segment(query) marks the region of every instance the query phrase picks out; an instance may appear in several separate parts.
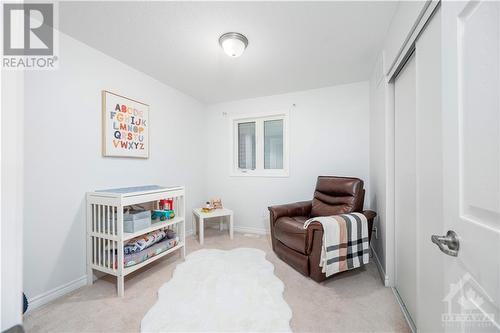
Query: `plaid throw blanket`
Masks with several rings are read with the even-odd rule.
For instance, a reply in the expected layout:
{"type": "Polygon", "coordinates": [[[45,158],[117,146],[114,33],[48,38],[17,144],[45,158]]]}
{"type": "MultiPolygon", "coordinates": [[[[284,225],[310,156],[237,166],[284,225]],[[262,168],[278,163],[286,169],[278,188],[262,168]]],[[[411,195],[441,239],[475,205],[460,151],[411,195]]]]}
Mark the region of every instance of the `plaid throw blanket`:
{"type": "Polygon", "coordinates": [[[369,250],[368,223],[366,217],[360,213],[351,213],[332,216],[311,218],[305,222],[304,229],[308,228],[309,224],[315,221],[321,223],[323,227],[323,241],[320,261],[319,266],[322,267],[322,271],[327,277],[336,273],[356,268],[369,262],[369,250]]]}

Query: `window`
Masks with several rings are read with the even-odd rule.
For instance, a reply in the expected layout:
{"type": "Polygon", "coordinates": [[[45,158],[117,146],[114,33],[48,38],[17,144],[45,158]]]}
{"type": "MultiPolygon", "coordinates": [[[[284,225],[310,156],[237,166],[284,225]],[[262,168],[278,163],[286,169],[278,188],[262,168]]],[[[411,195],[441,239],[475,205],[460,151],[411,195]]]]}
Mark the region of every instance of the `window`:
{"type": "Polygon", "coordinates": [[[261,115],[257,117],[253,116],[246,117],[242,116],[232,118],[231,124],[232,128],[233,152],[231,162],[232,175],[237,176],[275,176],[279,177],[288,176],[288,148],[287,129],[288,113],[272,114],[261,115]]]}
{"type": "Polygon", "coordinates": [[[254,170],[256,167],[256,143],[255,126],[255,122],[246,122],[242,123],[238,123],[238,169],[249,169],[254,170]]]}
{"type": "Polygon", "coordinates": [[[275,120],[270,120],[264,121],[264,169],[283,169],[283,119],[279,119],[275,120]]]}

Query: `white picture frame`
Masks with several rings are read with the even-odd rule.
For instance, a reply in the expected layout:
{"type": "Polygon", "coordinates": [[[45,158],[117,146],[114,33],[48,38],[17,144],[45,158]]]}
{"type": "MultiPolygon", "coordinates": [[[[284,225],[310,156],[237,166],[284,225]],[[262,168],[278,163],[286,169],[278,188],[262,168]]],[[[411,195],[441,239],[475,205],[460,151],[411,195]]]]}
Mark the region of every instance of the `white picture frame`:
{"type": "Polygon", "coordinates": [[[149,158],[150,145],[149,120],[149,105],[105,90],[102,90],[102,152],[103,156],[108,157],[149,158]]]}

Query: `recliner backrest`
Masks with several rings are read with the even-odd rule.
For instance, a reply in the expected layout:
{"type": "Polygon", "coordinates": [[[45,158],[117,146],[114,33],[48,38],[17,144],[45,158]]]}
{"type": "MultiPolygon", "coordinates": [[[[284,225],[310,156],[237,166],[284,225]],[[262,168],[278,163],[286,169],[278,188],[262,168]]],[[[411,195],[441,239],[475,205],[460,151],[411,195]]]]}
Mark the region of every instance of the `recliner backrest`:
{"type": "Polygon", "coordinates": [[[354,212],[360,212],[363,208],[364,196],[363,181],[357,178],[326,176],[319,176],[317,182],[313,200],[312,201],[311,217],[326,216],[354,212]]]}

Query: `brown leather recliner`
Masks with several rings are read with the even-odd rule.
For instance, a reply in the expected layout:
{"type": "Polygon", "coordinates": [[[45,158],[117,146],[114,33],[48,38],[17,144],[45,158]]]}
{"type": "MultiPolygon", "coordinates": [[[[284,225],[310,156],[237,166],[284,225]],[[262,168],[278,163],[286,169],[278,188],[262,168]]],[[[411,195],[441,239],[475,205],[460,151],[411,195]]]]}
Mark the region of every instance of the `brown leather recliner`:
{"type": "Polygon", "coordinates": [[[269,207],[270,215],[270,225],[273,251],[284,261],[303,274],[318,282],[324,281],[326,277],[319,266],[323,233],[323,228],[319,222],[312,222],[306,231],[303,227],[304,222],[312,217],[325,216],[355,212],[361,212],[367,217],[369,237],[370,241],[373,225],[373,221],[376,213],[372,211],[362,211],[364,202],[365,191],[363,187],[364,183],[361,179],[355,178],[328,176],[319,176],[317,182],[313,200],[269,207]]]}

